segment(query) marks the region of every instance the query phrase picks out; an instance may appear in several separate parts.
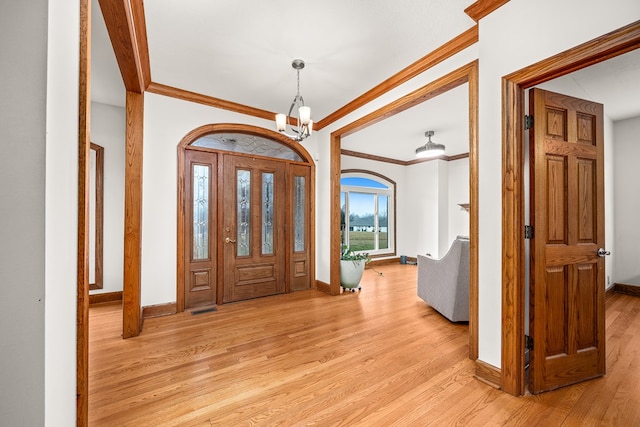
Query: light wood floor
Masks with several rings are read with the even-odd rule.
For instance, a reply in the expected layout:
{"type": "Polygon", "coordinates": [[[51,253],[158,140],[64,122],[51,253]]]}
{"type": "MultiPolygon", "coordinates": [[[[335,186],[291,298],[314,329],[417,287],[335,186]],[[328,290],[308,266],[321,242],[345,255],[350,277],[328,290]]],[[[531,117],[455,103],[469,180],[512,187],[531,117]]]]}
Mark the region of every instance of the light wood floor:
{"type": "Polygon", "coordinates": [[[313,425],[324,426],[529,425],[570,426],[601,425],[624,426],[640,425],[640,341],[635,335],[640,329],[640,298],[618,294],[607,299],[607,377],[536,396],[515,398],[490,387],[474,378],[475,365],[468,357],[466,324],[451,324],[416,297],[414,265],[392,265],[380,267],[383,277],[367,269],[362,292],[329,296],[313,290],[219,306],[218,311],[194,316],[188,313],[146,320],[140,337],[121,340],[121,308],[117,303],[90,308],[90,426],[164,426],[313,425]]]}

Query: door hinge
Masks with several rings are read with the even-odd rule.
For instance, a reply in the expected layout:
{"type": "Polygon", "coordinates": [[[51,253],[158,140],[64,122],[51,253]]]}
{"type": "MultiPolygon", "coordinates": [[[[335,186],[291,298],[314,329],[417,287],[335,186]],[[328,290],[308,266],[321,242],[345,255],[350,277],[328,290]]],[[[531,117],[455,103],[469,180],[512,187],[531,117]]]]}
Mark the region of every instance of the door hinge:
{"type": "Polygon", "coordinates": [[[524,124],[525,130],[531,129],[533,126],[534,120],[532,115],[525,115],[524,118],[524,124]]]}
{"type": "Polygon", "coordinates": [[[525,335],[525,348],[531,350],[533,350],[534,344],[533,338],[527,335],[525,335]]]}
{"type": "Polygon", "coordinates": [[[525,225],[524,234],[525,239],[533,239],[534,237],[534,227],[530,225],[525,225]]]}

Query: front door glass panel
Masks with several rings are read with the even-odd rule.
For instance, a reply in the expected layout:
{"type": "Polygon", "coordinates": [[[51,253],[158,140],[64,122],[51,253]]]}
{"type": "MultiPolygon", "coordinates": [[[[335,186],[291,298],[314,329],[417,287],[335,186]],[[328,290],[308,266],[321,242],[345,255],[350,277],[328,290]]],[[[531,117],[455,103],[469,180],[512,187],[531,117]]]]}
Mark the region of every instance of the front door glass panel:
{"type": "Polygon", "coordinates": [[[237,256],[246,256],[250,255],[251,211],[251,200],[250,196],[251,176],[251,172],[247,170],[237,170],[237,239],[237,256]]]}
{"type": "Polygon", "coordinates": [[[294,252],[301,252],[305,250],[305,176],[295,176],[294,181],[294,252]]]}
{"type": "Polygon", "coordinates": [[[273,242],[274,238],[274,226],[273,222],[274,204],[274,173],[262,173],[262,255],[272,255],[274,252],[274,246],[273,242]]]}
{"type": "Polygon", "coordinates": [[[206,260],[209,256],[208,250],[209,246],[209,177],[210,173],[209,166],[205,165],[193,164],[192,177],[193,175],[193,225],[193,237],[192,260],[206,260]]]}

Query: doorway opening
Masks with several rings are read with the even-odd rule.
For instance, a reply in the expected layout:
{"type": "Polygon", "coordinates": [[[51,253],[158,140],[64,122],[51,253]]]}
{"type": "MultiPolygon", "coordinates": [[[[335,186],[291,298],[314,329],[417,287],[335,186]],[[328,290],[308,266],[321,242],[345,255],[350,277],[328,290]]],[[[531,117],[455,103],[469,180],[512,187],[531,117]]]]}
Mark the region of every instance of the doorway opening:
{"type": "Polygon", "coordinates": [[[569,50],[544,60],[503,77],[503,153],[502,170],[503,174],[502,257],[502,318],[510,321],[512,327],[502,329],[501,386],[505,392],[518,396],[525,393],[525,315],[524,311],[525,293],[524,279],[525,275],[525,263],[524,240],[521,235],[524,228],[524,121],[524,90],[589,66],[637,49],[640,43],[640,23],[636,22],[569,50]]]}
{"type": "Polygon", "coordinates": [[[341,167],[341,139],[378,122],[437,96],[449,90],[468,83],[469,107],[468,111],[469,131],[469,220],[470,254],[469,311],[469,359],[476,360],[478,356],[478,234],[478,162],[477,158],[478,84],[478,61],[473,61],[397,100],[333,132],[330,140],[331,166],[331,198],[330,282],[324,291],[337,296],[340,292],[340,255],[341,243],[340,239],[341,221],[340,185],[341,167]]]}

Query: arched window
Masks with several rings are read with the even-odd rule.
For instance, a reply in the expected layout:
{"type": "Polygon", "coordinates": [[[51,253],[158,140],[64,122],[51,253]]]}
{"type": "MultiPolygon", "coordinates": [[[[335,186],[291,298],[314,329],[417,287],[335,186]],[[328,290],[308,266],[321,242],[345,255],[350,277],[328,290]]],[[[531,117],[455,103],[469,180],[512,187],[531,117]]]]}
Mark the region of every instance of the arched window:
{"type": "Polygon", "coordinates": [[[374,256],[395,255],[395,182],[374,172],[349,170],[341,173],[341,242],[355,252],[366,252],[374,256]]]}

